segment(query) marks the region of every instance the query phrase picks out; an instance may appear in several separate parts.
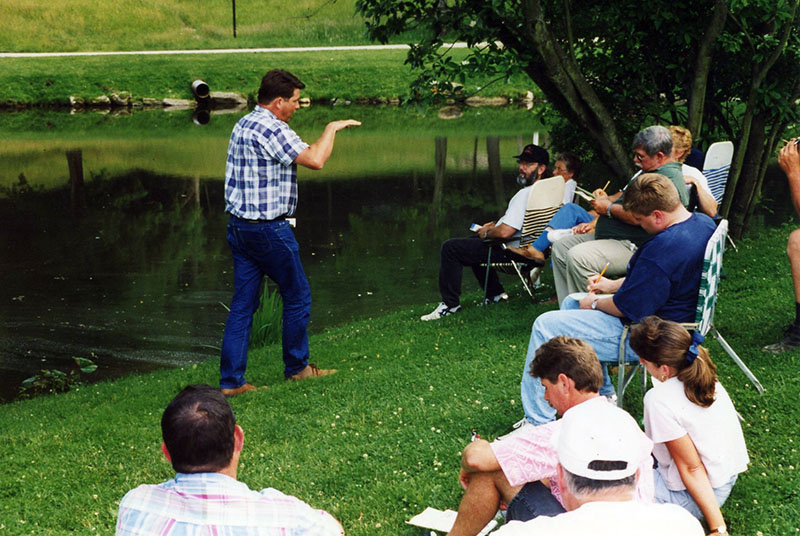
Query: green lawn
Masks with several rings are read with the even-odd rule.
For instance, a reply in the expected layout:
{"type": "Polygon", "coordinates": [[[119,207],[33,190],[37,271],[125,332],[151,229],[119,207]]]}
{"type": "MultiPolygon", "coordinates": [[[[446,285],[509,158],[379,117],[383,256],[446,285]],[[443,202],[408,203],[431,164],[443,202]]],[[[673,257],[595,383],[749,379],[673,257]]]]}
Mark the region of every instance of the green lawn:
{"type": "MultiPolygon", "coordinates": [[[[233,91],[247,95],[254,101],[261,78],[268,69],[283,68],[296,74],[307,86],[301,95],[323,101],[381,97],[386,98],[407,97],[413,73],[405,63],[406,50],[365,51],[295,52],[195,55],[113,56],[34,58],[0,58],[0,106],[30,105],[41,106],[68,106],[70,95],[90,100],[98,96],[128,91],[134,100],[145,98],[192,98],[191,83],[198,78],[206,81],[212,91],[233,91]]],[[[481,91],[482,96],[521,96],[535,87],[529,78],[517,75],[508,82],[490,85],[481,91]]],[[[478,77],[467,81],[464,88],[469,94],[487,85],[488,78],[478,77]]],[[[454,57],[463,57],[465,49],[453,50],[454,57]]]]}
{"type": "Polygon", "coordinates": [[[269,0],[240,0],[236,2],[237,38],[232,37],[232,1],[197,0],[192,2],[177,0],[118,0],[112,4],[91,0],[60,0],[56,2],[33,2],[26,0],[4,0],[0,5],[0,51],[99,51],[299,46],[367,43],[363,19],[355,13],[355,0],[296,0],[288,4],[269,0]]]}
{"type": "MultiPolygon", "coordinates": [[[[269,389],[232,400],[246,439],[239,477],[253,488],[273,486],[332,512],[352,535],[415,535],[421,532],[404,522],[427,506],[456,508],[462,493],[457,481],[460,451],[474,429],[489,439],[504,432],[520,417],[519,382],[531,321],[548,307],[530,304],[509,281],[512,301],[483,309],[472,305],[477,296],[467,296],[463,312],[441,321],[423,324],[417,319],[438,301],[432,287],[430,302],[383,317],[339,327],[311,337],[312,356],[321,366],[339,368],[339,375],[297,384],[283,382],[278,347],[251,353],[248,379],[269,389]]],[[[216,383],[217,363],[212,361],[188,368],[170,370],[77,388],[73,392],[5,405],[0,412],[3,470],[0,474],[0,534],[111,533],[120,496],[137,484],[166,480],[173,473],[159,452],[159,417],[166,403],[185,383],[216,383]]],[[[760,396],[715,342],[708,343],[722,378],[741,414],[752,463],[748,472],[742,475],[723,511],[733,534],[787,535],[800,531],[799,460],[800,407],[796,400],[800,351],[773,357],[759,349],[780,337],[780,327],[791,320],[791,283],[784,249],[789,227],[761,232],[739,242],[738,253],[729,249],[717,316],[717,326],[758,376],[768,391],[760,396]]],[[[630,410],[641,415],[641,395],[635,391],[625,399],[630,410]]]]}

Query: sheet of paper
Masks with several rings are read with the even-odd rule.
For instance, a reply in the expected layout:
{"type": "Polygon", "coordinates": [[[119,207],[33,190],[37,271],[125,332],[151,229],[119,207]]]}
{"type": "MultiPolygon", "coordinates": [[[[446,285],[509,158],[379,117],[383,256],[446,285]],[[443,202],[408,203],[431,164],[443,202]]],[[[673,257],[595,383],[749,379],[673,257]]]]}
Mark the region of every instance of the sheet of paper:
{"type": "MultiPolygon", "coordinates": [[[[444,511],[436,509],[428,506],[424,511],[417,515],[406,523],[424,528],[428,528],[445,533],[450,531],[456,519],[457,512],[449,509],[444,511]]],[[[497,522],[492,519],[479,534],[479,536],[487,534],[497,526],[497,522]]]]}

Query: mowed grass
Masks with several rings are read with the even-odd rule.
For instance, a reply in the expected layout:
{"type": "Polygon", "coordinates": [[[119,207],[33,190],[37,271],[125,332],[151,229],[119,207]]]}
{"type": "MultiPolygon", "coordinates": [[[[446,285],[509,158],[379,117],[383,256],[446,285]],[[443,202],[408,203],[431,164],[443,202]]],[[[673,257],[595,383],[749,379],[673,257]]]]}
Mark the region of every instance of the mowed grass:
{"type": "MultiPolygon", "coordinates": [[[[466,296],[463,312],[438,322],[421,323],[417,316],[428,312],[438,300],[433,287],[429,304],[332,329],[311,338],[313,359],[322,366],[339,368],[339,375],[296,384],[283,382],[279,347],[273,346],[250,354],[248,379],[269,389],[231,400],[246,436],[239,478],[254,488],[275,487],[334,513],[350,535],[418,535],[421,531],[404,522],[427,506],[456,509],[462,493],[457,481],[460,453],[474,429],[489,439],[505,432],[522,415],[518,388],[531,322],[548,307],[530,303],[509,278],[510,302],[485,308],[472,305],[478,295],[466,296]]],[[[187,383],[217,383],[216,360],[192,367],[165,371],[77,388],[71,393],[8,404],[0,410],[1,471],[0,476],[0,534],[112,533],[119,500],[133,486],[167,480],[173,472],[160,453],[159,415],[172,396],[187,383]]],[[[752,463],[741,477],[723,511],[732,534],[787,535],[800,531],[799,460],[800,407],[797,403],[799,351],[773,356],[759,348],[780,338],[780,327],[792,320],[791,280],[784,250],[788,227],[755,233],[725,255],[727,279],[723,281],[716,326],[758,376],[768,391],[760,396],[714,340],[708,344],[720,375],[744,420],[744,428],[752,463]]],[[[641,416],[641,397],[635,387],[625,403],[634,414],[641,416]]],[[[552,289],[544,289],[539,296],[548,297],[552,289]]]]}
{"type": "Polygon", "coordinates": [[[4,0],[0,5],[0,50],[18,52],[64,51],[98,51],[259,47],[361,44],[367,43],[363,20],[355,11],[355,0],[296,0],[289,3],[272,0],[240,0],[236,2],[237,38],[233,37],[232,1],[204,0],[119,0],[113,3],[106,3],[95,0],[60,0],[56,2],[21,0],[4,0]]]}
{"type": "MultiPolygon", "coordinates": [[[[376,51],[285,52],[273,53],[218,54],[49,58],[0,58],[0,105],[68,106],[70,96],[80,97],[88,101],[98,96],[128,91],[134,100],[145,98],[192,98],[191,83],[200,78],[209,84],[211,91],[232,91],[244,94],[255,100],[261,78],[269,69],[280,68],[291,71],[307,85],[302,94],[314,100],[354,100],[360,98],[401,98],[408,95],[413,72],[405,62],[406,50],[382,50],[376,51]]],[[[516,75],[507,82],[488,85],[489,79],[478,77],[466,81],[465,92],[472,93],[482,87],[481,96],[521,96],[535,86],[526,76],[516,75]]],[[[454,58],[461,58],[466,51],[454,50],[454,58]]]]}

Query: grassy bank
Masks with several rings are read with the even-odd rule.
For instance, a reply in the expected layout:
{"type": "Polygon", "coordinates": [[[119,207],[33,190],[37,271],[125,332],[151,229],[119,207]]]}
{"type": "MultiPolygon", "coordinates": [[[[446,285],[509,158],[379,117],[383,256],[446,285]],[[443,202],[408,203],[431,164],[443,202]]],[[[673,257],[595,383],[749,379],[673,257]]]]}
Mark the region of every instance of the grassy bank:
{"type": "MultiPolygon", "coordinates": [[[[319,365],[341,369],[339,375],[311,382],[291,385],[283,382],[278,347],[251,354],[248,379],[269,386],[268,390],[232,400],[246,439],[239,477],[253,488],[273,486],[333,512],[351,535],[420,534],[403,522],[427,506],[456,508],[462,493],[456,478],[460,452],[474,427],[489,439],[504,432],[521,416],[518,384],[532,320],[547,308],[519,297],[515,286],[511,302],[487,308],[472,307],[475,296],[467,297],[462,314],[425,325],[416,320],[437,301],[432,288],[430,302],[415,308],[337,328],[312,337],[312,352],[319,365]]],[[[0,413],[3,471],[0,475],[0,534],[112,533],[119,499],[127,490],[141,483],[165,480],[173,473],[159,452],[159,418],[165,404],[186,383],[217,381],[217,363],[213,361],[190,368],[161,372],[78,388],[69,394],[8,404],[0,413]]],[[[761,397],[714,341],[708,344],[722,378],[741,414],[752,462],[749,471],[741,476],[724,510],[732,534],[786,535],[800,530],[798,427],[800,409],[796,402],[800,351],[773,357],[760,351],[760,347],[777,339],[784,324],[791,320],[791,285],[785,253],[787,228],[765,231],[726,254],[726,271],[716,324],[768,389],[761,397]]],[[[640,398],[635,394],[626,400],[633,411],[641,415],[640,398]]]]}
{"type": "MultiPolygon", "coordinates": [[[[283,68],[291,71],[307,84],[303,95],[315,100],[406,97],[413,71],[404,63],[406,55],[404,50],[296,52],[200,55],[114,56],[55,58],[0,58],[0,106],[68,106],[70,96],[80,97],[88,101],[98,96],[128,91],[134,100],[144,98],[192,98],[190,84],[197,79],[205,80],[213,91],[232,91],[248,95],[254,102],[261,76],[271,68],[283,68]]],[[[524,76],[516,76],[507,83],[492,84],[480,92],[482,96],[520,96],[533,88],[532,82],[524,76]]],[[[465,90],[471,93],[488,83],[489,79],[475,78],[465,83],[465,90]]],[[[456,50],[452,53],[459,58],[464,50],[456,50]]]]}
{"type": "Polygon", "coordinates": [[[322,45],[327,44],[361,44],[366,42],[363,20],[355,12],[355,0],[298,0],[287,5],[271,1],[240,1],[236,3],[237,37],[232,36],[232,2],[201,0],[194,2],[183,2],[179,0],[119,0],[110,5],[93,0],[62,0],[58,2],[31,2],[24,0],[4,0],[0,5],[0,51],[88,51],[229,48],[322,45]]]}

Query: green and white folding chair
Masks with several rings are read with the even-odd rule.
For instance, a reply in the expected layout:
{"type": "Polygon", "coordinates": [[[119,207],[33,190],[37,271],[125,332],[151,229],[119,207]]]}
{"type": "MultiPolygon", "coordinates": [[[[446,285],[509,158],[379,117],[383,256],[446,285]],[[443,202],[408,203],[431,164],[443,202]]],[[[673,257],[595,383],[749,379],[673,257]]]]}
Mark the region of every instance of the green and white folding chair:
{"type": "Polygon", "coordinates": [[[728,221],[723,219],[710,239],[706,248],[695,322],[681,325],[690,330],[696,330],[705,336],[710,332],[721,346],[753,384],[760,393],[764,393],[765,390],[759,381],[714,326],[713,321],[719,285],[721,278],[723,259],[728,227],[728,221]]]}

